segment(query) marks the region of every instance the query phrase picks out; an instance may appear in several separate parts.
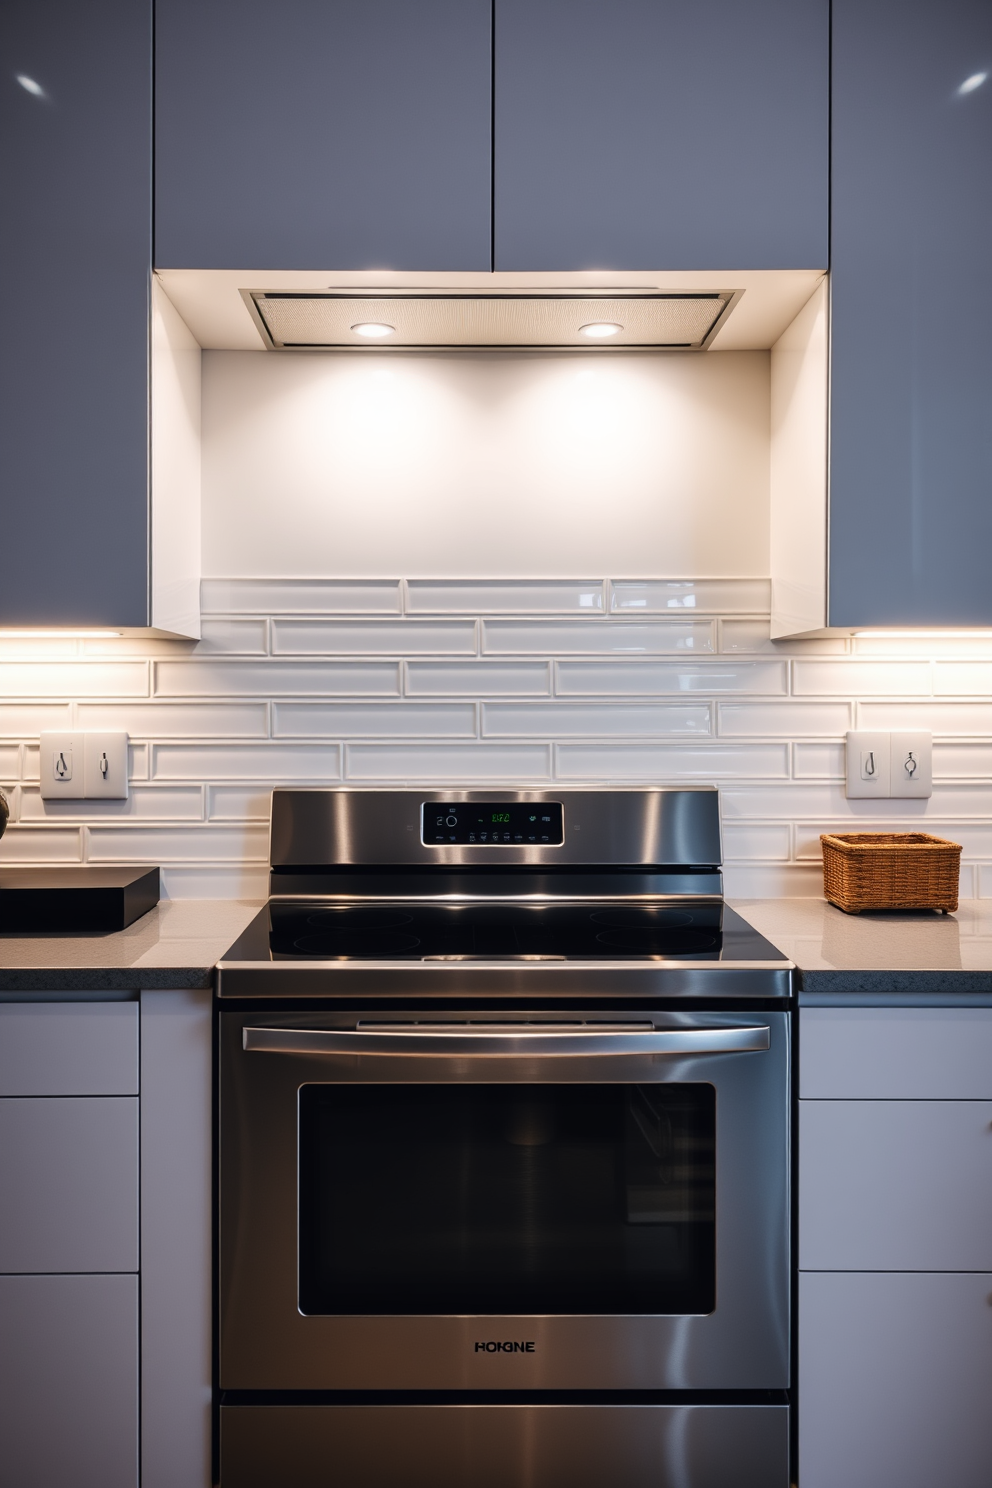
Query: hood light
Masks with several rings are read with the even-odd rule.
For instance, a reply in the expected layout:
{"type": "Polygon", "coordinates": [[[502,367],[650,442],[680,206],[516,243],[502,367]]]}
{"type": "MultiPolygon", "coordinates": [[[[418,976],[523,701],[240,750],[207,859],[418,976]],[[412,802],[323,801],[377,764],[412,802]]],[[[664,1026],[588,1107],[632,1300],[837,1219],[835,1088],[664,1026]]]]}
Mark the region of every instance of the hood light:
{"type": "Polygon", "coordinates": [[[624,327],[618,323],[602,322],[595,322],[584,325],[579,328],[579,333],[591,339],[606,339],[620,334],[624,327]]]}
{"type": "Polygon", "coordinates": [[[0,640],[15,638],[20,639],[75,639],[119,637],[124,633],[118,630],[22,629],[0,629],[0,640]]]}
{"type": "Polygon", "coordinates": [[[361,336],[371,339],[378,339],[393,335],[395,327],[384,323],[366,322],[353,324],[350,329],[361,336]]]}

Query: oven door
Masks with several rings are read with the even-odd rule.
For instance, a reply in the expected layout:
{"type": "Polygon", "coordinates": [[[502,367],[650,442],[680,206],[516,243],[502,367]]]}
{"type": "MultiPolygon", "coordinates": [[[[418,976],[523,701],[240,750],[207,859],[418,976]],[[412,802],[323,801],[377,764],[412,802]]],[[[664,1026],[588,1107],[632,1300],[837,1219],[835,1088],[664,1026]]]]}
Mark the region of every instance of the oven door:
{"type": "Polygon", "coordinates": [[[637,1011],[609,1016],[471,1014],[347,1015],[228,1013],[221,1014],[220,1380],[227,1390],[781,1389],[789,1384],[789,1026],[787,1013],[648,1013],[637,1011]]]}

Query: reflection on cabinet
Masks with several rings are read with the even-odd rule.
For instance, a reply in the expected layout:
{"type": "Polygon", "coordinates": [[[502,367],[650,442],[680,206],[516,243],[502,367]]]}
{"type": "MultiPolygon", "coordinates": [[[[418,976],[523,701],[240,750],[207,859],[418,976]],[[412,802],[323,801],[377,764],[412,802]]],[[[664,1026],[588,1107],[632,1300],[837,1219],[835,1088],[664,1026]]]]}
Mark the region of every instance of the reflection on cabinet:
{"type": "Polygon", "coordinates": [[[85,1272],[136,1272],[138,1268],[138,1113],[136,1097],[64,1098],[0,1099],[0,1273],[85,1272]]]}
{"type": "Polygon", "coordinates": [[[799,1141],[804,1175],[800,1191],[800,1269],[808,1270],[992,1271],[992,1101],[810,1101],[801,1101],[799,1141]]]}
{"type": "Polygon", "coordinates": [[[799,1482],[805,1488],[986,1488],[992,1477],[992,1313],[992,1274],[865,1273],[806,1273],[801,1276],[799,1294],[799,1482]]]}
{"type": "Polygon", "coordinates": [[[496,270],[702,270],[826,268],[828,245],[828,3],[819,0],[610,0],[495,0],[495,266],[496,270]]]}
{"type": "Polygon", "coordinates": [[[156,266],[168,268],[477,270],[490,269],[491,9],[487,0],[329,0],[317,6],[306,0],[158,0],[156,7],[156,266]]]}
{"type": "Polygon", "coordinates": [[[0,239],[0,281],[5,285],[4,332],[0,361],[0,481],[4,489],[4,579],[0,589],[0,625],[145,626],[148,622],[148,315],[151,203],[151,6],[131,0],[34,0],[2,7],[0,32],[6,65],[0,89],[0,194],[5,222],[0,239]]]}
{"type": "Polygon", "coordinates": [[[801,1488],[932,1488],[935,1483],[982,1488],[992,1479],[992,1426],[987,1406],[992,1387],[992,1178],[992,1009],[805,1009],[800,1013],[799,1232],[799,1441],[801,1488]]]}
{"type": "Polygon", "coordinates": [[[835,625],[991,625],[992,484],[992,314],[984,301],[971,312],[963,307],[971,286],[982,282],[992,258],[992,194],[988,186],[992,151],[992,78],[970,88],[962,86],[989,69],[992,58],[992,7],[980,0],[833,0],[831,516],[830,520],[830,624],[835,625]]]}
{"type": "Polygon", "coordinates": [[[74,1275],[70,1276],[0,1276],[0,1488],[136,1488],[138,1449],[138,1289],[135,1275],[74,1275]]]}

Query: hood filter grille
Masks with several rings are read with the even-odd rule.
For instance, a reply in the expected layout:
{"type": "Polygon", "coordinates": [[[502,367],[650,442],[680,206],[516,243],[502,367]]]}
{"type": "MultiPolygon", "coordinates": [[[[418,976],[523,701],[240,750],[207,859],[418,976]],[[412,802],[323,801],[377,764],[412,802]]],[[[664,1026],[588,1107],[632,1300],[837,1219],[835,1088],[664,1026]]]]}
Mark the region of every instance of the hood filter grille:
{"type": "Polygon", "coordinates": [[[390,295],[377,298],[343,294],[245,292],[244,296],[269,349],[337,349],[465,347],[548,348],[634,348],[704,350],[735,299],[734,291],[693,294],[634,294],[614,297],[513,295],[390,295]],[[390,331],[372,342],[353,328],[370,325],[391,327],[390,331]],[[583,326],[619,326],[608,338],[588,338],[583,326]]]}

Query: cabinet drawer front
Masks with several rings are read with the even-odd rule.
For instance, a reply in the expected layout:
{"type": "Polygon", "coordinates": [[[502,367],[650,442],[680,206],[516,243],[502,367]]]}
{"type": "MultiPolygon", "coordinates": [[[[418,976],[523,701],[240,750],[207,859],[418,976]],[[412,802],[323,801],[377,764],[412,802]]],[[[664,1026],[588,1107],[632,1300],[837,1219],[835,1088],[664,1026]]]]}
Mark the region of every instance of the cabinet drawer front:
{"type": "Polygon", "coordinates": [[[992,1102],[805,1101],[800,1104],[799,1151],[799,1249],[801,1270],[992,1270],[992,1102]]]}
{"type": "Polygon", "coordinates": [[[0,1276],[0,1488],[134,1488],[137,1483],[138,1410],[138,1334],[137,1277],[116,1276],[0,1276]]]}
{"type": "Polygon", "coordinates": [[[97,1095],[129,1095],[138,1093],[138,1002],[73,1004],[47,1003],[15,1003],[0,1005],[0,1096],[97,1095]]]}
{"type": "Polygon", "coordinates": [[[800,1097],[821,1099],[992,1100],[992,1008],[835,1009],[802,1009],[799,1041],[800,1097]]]}
{"type": "Polygon", "coordinates": [[[992,1309],[992,1274],[900,1274],[806,1274],[799,1279],[799,1481],[808,1488],[987,1488],[992,1474],[992,1309]]]}
{"type": "Polygon", "coordinates": [[[138,1099],[117,1098],[0,1099],[0,1273],[87,1272],[136,1272],[138,1249],[138,1099]]]}

